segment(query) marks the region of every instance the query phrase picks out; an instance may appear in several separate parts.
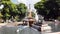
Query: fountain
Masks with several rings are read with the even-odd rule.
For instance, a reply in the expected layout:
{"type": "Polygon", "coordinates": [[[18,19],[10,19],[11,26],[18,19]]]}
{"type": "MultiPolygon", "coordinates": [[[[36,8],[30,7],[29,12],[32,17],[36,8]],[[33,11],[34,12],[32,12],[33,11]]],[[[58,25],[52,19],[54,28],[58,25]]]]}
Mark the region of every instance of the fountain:
{"type": "Polygon", "coordinates": [[[32,15],[32,10],[30,6],[30,5],[29,3],[29,7],[25,20],[24,19],[25,22],[23,23],[28,23],[28,26],[31,27],[32,25],[35,21],[35,20],[32,15]]]}
{"type": "MultiPolygon", "coordinates": [[[[49,24],[47,23],[43,20],[42,21],[41,32],[53,32],[50,30],[52,30],[51,26],[47,25],[49,24]]],[[[42,18],[44,18],[43,16],[42,18]]]]}
{"type": "MultiPolygon", "coordinates": [[[[35,24],[38,26],[42,26],[40,28],[41,28],[41,32],[51,32],[51,27],[44,21],[44,17],[43,16],[38,14],[35,12],[35,18],[37,23],[35,24]]],[[[38,30],[39,32],[39,29],[38,30]]],[[[39,28],[39,27],[38,27],[38,28],[39,28]]]]}
{"type": "MultiPolygon", "coordinates": [[[[27,18],[25,18],[25,20],[24,20],[25,22],[24,23],[28,23],[28,26],[25,27],[25,26],[22,25],[21,27],[19,26],[20,28],[17,29],[17,34],[21,33],[20,34],[40,34],[36,29],[32,28],[32,24],[35,22],[35,19],[32,17],[32,12],[31,9],[29,9],[27,18]],[[21,29],[20,29],[21,28],[21,29]]],[[[30,8],[30,7],[29,7],[30,8]]]]}
{"type": "Polygon", "coordinates": [[[28,19],[29,25],[30,26],[32,26],[31,23],[32,25],[35,20],[32,16],[32,11],[29,11],[28,19]]]}

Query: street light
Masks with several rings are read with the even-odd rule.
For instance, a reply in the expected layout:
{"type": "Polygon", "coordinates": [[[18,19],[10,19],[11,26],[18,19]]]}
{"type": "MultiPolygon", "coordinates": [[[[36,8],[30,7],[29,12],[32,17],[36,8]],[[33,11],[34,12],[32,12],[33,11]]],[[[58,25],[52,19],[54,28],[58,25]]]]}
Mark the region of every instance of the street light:
{"type": "Polygon", "coordinates": [[[4,5],[2,3],[0,6],[0,13],[1,11],[4,7],[4,5]]]}
{"type": "Polygon", "coordinates": [[[4,5],[2,4],[0,4],[0,9],[4,8],[4,5]]]}
{"type": "Polygon", "coordinates": [[[1,2],[1,0],[0,1],[0,12],[1,14],[1,10],[5,7],[4,6],[1,2]]]}
{"type": "Polygon", "coordinates": [[[4,7],[5,6],[1,4],[0,7],[0,15],[1,13],[1,12],[4,7]]]}
{"type": "Polygon", "coordinates": [[[0,1],[0,13],[1,11],[4,7],[4,6],[1,2],[1,0],[0,1]]]}
{"type": "MultiPolygon", "coordinates": [[[[1,12],[4,7],[4,6],[1,2],[1,0],[0,1],[0,19],[1,19],[2,15],[1,16],[1,12]]],[[[3,22],[3,20],[1,20],[0,21],[1,22],[3,22]]]]}

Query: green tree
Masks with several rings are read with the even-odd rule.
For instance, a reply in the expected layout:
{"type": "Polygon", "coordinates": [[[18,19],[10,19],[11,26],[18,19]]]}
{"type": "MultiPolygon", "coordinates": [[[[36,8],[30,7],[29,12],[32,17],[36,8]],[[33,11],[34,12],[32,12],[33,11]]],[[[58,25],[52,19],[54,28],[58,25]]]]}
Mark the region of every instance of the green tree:
{"type": "Polygon", "coordinates": [[[25,4],[21,3],[18,5],[17,6],[18,14],[20,18],[20,19],[24,18],[26,13],[27,7],[25,4]]]}
{"type": "Polygon", "coordinates": [[[16,4],[14,4],[9,0],[2,0],[2,2],[0,2],[4,5],[4,9],[3,7],[1,14],[2,12],[3,18],[4,20],[9,19],[11,19],[13,15],[13,17],[15,17],[17,12],[16,10],[17,8],[16,4]]]}
{"type": "Polygon", "coordinates": [[[60,4],[59,5],[60,1],[58,0],[46,0],[48,1],[44,0],[35,4],[35,9],[37,9],[38,14],[40,14],[44,16],[45,18],[49,18],[56,19],[59,15],[60,17],[60,8],[59,10],[60,4]]]}
{"type": "Polygon", "coordinates": [[[2,0],[2,2],[1,2],[4,6],[3,10],[2,8],[3,11],[2,12],[3,18],[4,20],[9,19],[11,19],[13,15],[13,17],[14,19],[17,15],[21,20],[24,16],[25,18],[25,15],[27,7],[26,8],[25,4],[21,3],[17,5],[12,3],[10,0],[2,0]]]}
{"type": "Polygon", "coordinates": [[[15,6],[11,6],[14,5],[10,0],[2,0],[2,2],[1,2],[4,6],[3,10],[2,8],[3,12],[2,10],[3,18],[4,19],[6,19],[4,20],[9,19],[10,15],[11,16],[10,12],[11,8],[13,12],[14,7],[17,7],[15,6]]]}

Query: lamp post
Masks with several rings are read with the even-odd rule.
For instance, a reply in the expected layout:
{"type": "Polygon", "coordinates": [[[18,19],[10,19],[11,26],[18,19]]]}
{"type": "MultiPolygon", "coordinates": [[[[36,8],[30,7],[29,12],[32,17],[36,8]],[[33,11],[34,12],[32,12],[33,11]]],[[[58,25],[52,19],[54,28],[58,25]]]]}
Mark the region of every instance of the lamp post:
{"type": "Polygon", "coordinates": [[[0,18],[0,22],[3,22],[3,20],[1,20],[2,19],[1,16],[2,18],[1,12],[4,7],[4,6],[1,2],[1,0],[0,1],[0,18]]]}
{"type": "Polygon", "coordinates": [[[1,2],[3,1],[0,0],[0,13],[1,11],[4,7],[4,6],[1,2]]]}
{"type": "Polygon", "coordinates": [[[5,7],[4,6],[1,2],[3,1],[0,0],[0,12],[1,14],[1,10],[5,7]]]}
{"type": "Polygon", "coordinates": [[[4,7],[4,5],[2,4],[0,4],[0,13],[1,11],[4,7]]]}
{"type": "MultiPolygon", "coordinates": [[[[0,4],[0,15],[1,13],[1,12],[4,7],[4,5],[2,4],[0,4]]],[[[1,14],[0,16],[2,16],[1,14]]]]}
{"type": "Polygon", "coordinates": [[[1,9],[5,6],[2,4],[2,0],[0,0],[0,9],[1,9]]]}

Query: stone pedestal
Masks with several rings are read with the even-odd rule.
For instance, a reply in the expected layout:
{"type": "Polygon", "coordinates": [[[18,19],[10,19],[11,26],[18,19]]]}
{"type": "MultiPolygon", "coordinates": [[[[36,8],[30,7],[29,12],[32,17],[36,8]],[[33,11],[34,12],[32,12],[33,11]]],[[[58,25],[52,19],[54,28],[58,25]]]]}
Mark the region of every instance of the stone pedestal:
{"type": "Polygon", "coordinates": [[[52,27],[48,26],[48,24],[42,24],[41,31],[44,32],[51,32],[51,28],[52,27]]]}
{"type": "Polygon", "coordinates": [[[28,23],[29,27],[32,27],[32,25],[34,22],[36,20],[31,17],[28,17],[28,21],[29,25],[28,23]]]}

